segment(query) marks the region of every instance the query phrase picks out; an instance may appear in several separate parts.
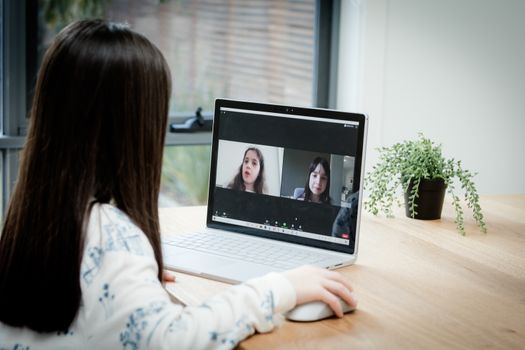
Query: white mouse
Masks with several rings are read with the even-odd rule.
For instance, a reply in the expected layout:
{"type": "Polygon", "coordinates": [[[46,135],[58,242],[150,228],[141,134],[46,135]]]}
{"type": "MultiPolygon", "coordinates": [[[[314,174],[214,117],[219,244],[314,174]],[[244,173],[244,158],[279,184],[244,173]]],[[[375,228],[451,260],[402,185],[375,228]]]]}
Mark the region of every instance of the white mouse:
{"type": "MultiPolygon", "coordinates": [[[[328,305],[320,301],[316,301],[296,306],[294,309],[293,309],[284,315],[288,320],[295,321],[300,321],[304,322],[315,321],[330,317],[334,315],[333,311],[328,305]]],[[[338,299],[341,305],[344,313],[350,312],[356,309],[349,305],[341,299],[338,299]]]]}

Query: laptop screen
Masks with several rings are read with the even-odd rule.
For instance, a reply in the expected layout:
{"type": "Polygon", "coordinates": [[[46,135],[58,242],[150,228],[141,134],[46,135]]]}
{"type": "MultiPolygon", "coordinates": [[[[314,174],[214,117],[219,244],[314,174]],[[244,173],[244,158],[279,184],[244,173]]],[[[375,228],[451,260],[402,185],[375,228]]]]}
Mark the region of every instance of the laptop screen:
{"type": "Polygon", "coordinates": [[[354,254],[357,237],[360,209],[361,177],[366,121],[365,115],[335,111],[262,104],[218,99],[215,111],[207,224],[213,227],[354,254]]]}

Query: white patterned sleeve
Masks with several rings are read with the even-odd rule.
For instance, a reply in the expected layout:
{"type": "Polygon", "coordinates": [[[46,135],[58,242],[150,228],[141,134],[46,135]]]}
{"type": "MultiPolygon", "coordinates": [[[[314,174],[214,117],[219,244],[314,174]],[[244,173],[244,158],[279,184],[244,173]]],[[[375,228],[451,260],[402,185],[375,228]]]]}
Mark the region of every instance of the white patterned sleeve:
{"type": "Polygon", "coordinates": [[[295,292],[289,281],[282,274],[273,273],[230,288],[225,292],[210,299],[199,307],[184,307],[173,303],[157,278],[157,267],[151,247],[143,233],[128,221],[126,225],[121,222],[99,220],[102,238],[97,244],[88,244],[83,261],[81,275],[81,283],[83,295],[83,312],[79,313],[78,323],[90,345],[102,348],[145,349],[227,349],[235,347],[239,342],[255,332],[269,332],[282,321],[281,313],[290,309],[295,305],[295,292]]]}

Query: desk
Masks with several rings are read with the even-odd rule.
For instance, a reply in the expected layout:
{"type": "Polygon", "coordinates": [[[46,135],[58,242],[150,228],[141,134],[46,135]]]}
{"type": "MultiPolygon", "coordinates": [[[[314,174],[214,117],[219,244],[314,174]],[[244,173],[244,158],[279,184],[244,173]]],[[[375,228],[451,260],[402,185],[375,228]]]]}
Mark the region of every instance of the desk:
{"type": "MultiPolygon", "coordinates": [[[[404,217],[401,209],[397,211],[395,219],[388,219],[363,213],[357,264],[339,270],[352,282],[359,304],[355,313],[346,315],[343,319],[330,319],[313,323],[286,323],[272,333],[253,336],[240,344],[240,349],[359,349],[363,348],[386,349],[426,349],[433,348],[476,349],[480,348],[525,349],[525,195],[511,196],[485,196],[480,199],[487,224],[488,234],[480,233],[466,211],[466,236],[461,236],[455,229],[453,209],[446,200],[442,220],[420,221],[404,217]]],[[[160,209],[162,233],[181,233],[200,226],[205,222],[205,207],[199,207],[160,209]]],[[[195,304],[227,287],[225,284],[187,275],[176,273],[178,281],[172,288],[176,295],[188,304],[195,304]]]]}

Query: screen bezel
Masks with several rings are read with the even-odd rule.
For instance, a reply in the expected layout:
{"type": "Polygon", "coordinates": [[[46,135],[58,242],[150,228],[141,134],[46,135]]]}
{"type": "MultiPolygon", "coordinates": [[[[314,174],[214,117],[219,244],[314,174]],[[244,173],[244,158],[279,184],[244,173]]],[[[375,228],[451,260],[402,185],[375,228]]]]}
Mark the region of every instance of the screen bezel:
{"type": "Polygon", "coordinates": [[[216,99],[214,116],[210,176],[208,194],[207,219],[206,223],[207,227],[266,238],[334,251],[353,255],[357,255],[362,205],[364,158],[364,150],[366,142],[366,136],[368,117],[364,114],[339,111],[327,109],[299,107],[242,101],[225,99],[216,99]],[[213,221],[213,209],[210,204],[214,203],[214,192],[216,185],[217,165],[220,119],[220,108],[229,108],[254,111],[255,112],[266,112],[313,118],[346,120],[358,123],[358,136],[355,159],[354,182],[358,184],[359,194],[358,207],[354,246],[350,246],[290,235],[284,235],[270,231],[213,221]]]}

